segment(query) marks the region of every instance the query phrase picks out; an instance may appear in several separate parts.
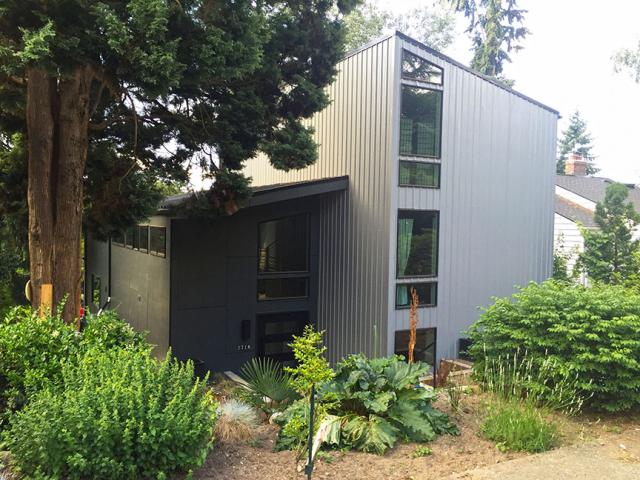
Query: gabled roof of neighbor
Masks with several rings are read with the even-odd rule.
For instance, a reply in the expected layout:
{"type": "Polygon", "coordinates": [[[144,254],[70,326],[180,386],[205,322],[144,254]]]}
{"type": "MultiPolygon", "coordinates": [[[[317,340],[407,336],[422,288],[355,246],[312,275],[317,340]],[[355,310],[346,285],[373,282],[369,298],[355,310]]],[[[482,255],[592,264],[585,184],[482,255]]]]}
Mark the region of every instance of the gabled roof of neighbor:
{"type": "Polygon", "coordinates": [[[514,95],[523,99],[560,117],[560,113],[556,110],[534,99],[515,90],[501,82],[491,77],[485,75],[426,45],[397,30],[395,32],[378,38],[347,53],[342,59],[345,59],[357,54],[377,44],[396,36],[407,42],[411,43],[424,50],[430,54],[438,58],[480,78],[514,95]]]}
{"type": "Polygon", "coordinates": [[[596,227],[593,216],[593,212],[556,194],[555,197],[555,213],[556,213],[574,222],[578,222],[587,228],[592,228],[596,227]]]}
{"type": "MultiPolygon", "coordinates": [[[[610,184],[617,183],[610,179],[603,177],[580,176],[564,175],[556,175],[556,185],[583,197],[593,202],[599,202],[603,200],[605,196],[606,189],[610,184]]],[[[626,185],[629,189],[629,199],[639,213],[640,211],[640,189],[631,183],[626,185]]]]}
{"type": "MultiPolygon", "coordinates": [[[[315,195],[344,190],[348,189],[348,176],[341,176],[305,181],[283,183],[251,187],[252,195],[245,208],[315,195]]],[[[166,212],[180,206],[190,198],[194,196],[198,196],[202,192],[188,192],[167,197],[161,203],[159,207],[160,212],[166,212]]]]}

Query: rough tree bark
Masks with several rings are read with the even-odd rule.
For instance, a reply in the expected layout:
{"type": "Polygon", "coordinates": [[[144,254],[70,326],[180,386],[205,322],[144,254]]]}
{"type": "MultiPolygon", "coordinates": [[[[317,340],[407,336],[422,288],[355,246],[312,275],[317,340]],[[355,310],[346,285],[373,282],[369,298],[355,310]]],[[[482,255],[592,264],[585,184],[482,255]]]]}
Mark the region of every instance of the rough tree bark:
{"type": "Polygon", "coordinates": [[[40,286],[44,283],[53,283],[54,309],[66,298],[62,316],[66,322],[71,323],[77,319],[80,304],[82,211],[83,203],[83,178],[87,153],[91,84],[93,77],[89,68],[80,67],[60,78],[56,79],[39,70],[30,71],[28,76],[27,121],[29,144],[29,161],[28,194],[30,235],[29,242],[31,276],[33,291],[32,306],[40,307],[40,286]]]}
{"type": "Polygon", "coordinates": [[[43,283],[53,283],[53,233],[54,227],[53,214],[52,169],[54,124],[52,103],[55,92],[55,86],[46,72],[39,69],[29,69],[28,74],[26,115],[28,134],[28,199],[29,221],[29,251],[33,307],[40,307],[40,288],[43,283]]]}

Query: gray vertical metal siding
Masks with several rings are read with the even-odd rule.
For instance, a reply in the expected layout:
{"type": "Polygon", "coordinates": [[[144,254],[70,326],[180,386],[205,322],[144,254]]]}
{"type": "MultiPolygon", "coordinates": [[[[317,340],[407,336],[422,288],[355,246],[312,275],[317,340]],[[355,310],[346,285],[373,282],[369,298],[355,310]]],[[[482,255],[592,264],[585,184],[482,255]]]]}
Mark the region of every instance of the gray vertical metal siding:
{"type": "MultiPolygon", "coordinates": [[[[398,147],[394,144],[393,202],[398,206],[391,211],[392,222],[396,222],[398,208],[440,210],[438,289],[438,307],[420,309],[420,327],[437,327],[437,359],[457,354],[457,340],[465,329],[479,317],[478,306],[488,306],[492,297],[512,294],[515,285],[524,285],[530,281],[540,281],[550,277],[552,264],[553,220],[553,198],[557,115],[499,87],[408,42],[398,39],[396,55],[400,55],[402,47],[444,68],[441,174],[441,189],[398,187],[398,147]]],[[[408,310],[396,310],[390,300],[389,305],[390,331],[407,329],[409,325],[408,310]]],[[[395,284],[396,234],[393,227],[390,234],[389,284],[395,284]]],[[[394,128],[399,129],[399,108],[395,116],[394,128]]],[[[401,84],[399,74],[395,80],[401,84]]]]}
{"type": "Polygon", "coordinates": [[[373,326],[377,325],[380,343],[385,346],[388,317],[389,244],[392,155],[393,109],[396,86],[393,81],[395,75],[394,46],[395,38],[387,38],[345,59],[338,65],[339,73],[336,80],[327,90],[332,101],[327,108],[313,117],[308,124],[315,128],[315,138],[319,145],[319,158],[316,164],[303,170],[285,173],[271,168],[265,156],[249,161],[245,172],[253,178],[253,185],[260,185],[346,175],[350,178],[349,191],[328,195],[321,200],[318,318],[319,327],[328,331],[326,340],[329,356],[333,361],[350,352],[373,352],[373,326]]]}
{"type": "Polygon", "coordinates": [[[365,48],[341,62],[336,82],[328,88],[333,103],[309,122],[316,130],[315,137],[320,146],[318,163],[304,170],[286,173],[271,168],[263,156],[248,162],[246,170],[256,185],[350,175],[350,192],[330,195],[321,202],[319,324],[326,329],[331,360],[353,351],[372,352],[373,326],[378,324],[383,351],[393,352],[394,331],[408,328],[408,310],[395,311],[397,209],[440,210],[438,307],[420,309],[420,327],[437,327],[438,358],[456,355],[457,340],[479,314],[478,307],[489,304],[491,297],[512,294],[515,285],[545,279],[552,273],[553,199],[557,114],[525,97],[507,90],[396,35],[365,48]],[[441,189],[398,187],[400,92],[400,55],[403,47],[444,68],[441,173],[441,189]]]}

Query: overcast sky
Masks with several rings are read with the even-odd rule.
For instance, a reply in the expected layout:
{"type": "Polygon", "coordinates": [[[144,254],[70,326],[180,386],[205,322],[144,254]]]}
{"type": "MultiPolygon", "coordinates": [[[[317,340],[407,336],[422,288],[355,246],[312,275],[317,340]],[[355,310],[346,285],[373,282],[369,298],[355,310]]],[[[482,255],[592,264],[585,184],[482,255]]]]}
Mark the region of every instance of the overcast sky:
{"type": "MultiPolygon", "coordinates": [[[[610,58],[615,51],[623,47],[635,47],[640,39],[640,0],[634,0],[520,0],[518,4],[529,11],[524,22],[532,33],[523,42],[524,49],[512,55],[513,63],[505,67],[505,75],[516,81],[515,89],[560,111],[563,118],[560,122],[560,130],[564,130],[569,114],[578,109],[586,120],[594,139],[594,151],[601,176],[607,176],[619,181],[640,183],[640,84],[634,83],[630,77],[614,73],[610,58]]],[[[444,52],[467,65],[471,57],[469,42],[464,32],[465,18],[458,19],[460,33],[454,45],[444,52]]],[[[381,7],[397,12],[433,2],[433,0],[378,0],[381,7]]]]}

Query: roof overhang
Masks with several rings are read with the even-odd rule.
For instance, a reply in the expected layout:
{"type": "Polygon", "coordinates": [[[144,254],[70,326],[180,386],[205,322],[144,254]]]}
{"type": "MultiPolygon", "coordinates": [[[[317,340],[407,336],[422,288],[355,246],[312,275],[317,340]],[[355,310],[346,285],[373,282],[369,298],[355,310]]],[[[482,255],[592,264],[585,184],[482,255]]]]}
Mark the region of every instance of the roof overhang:
{"type": "MultiPolygon", "coordinates": [[[[293,200],[301,198],[347,190],[349,183],[348,176],[341,176],[314,180],[276,184],[252,187],[252,194],[246,205],[242,208],[248,208],[285,201],[293,200]]],[[[166,198],[161,204],[158,210],[158,214],[170,214],[171,211],[179,207],[193,196],[197,196],[200,192],[195,192],[176,195],[166,198]]]]}

